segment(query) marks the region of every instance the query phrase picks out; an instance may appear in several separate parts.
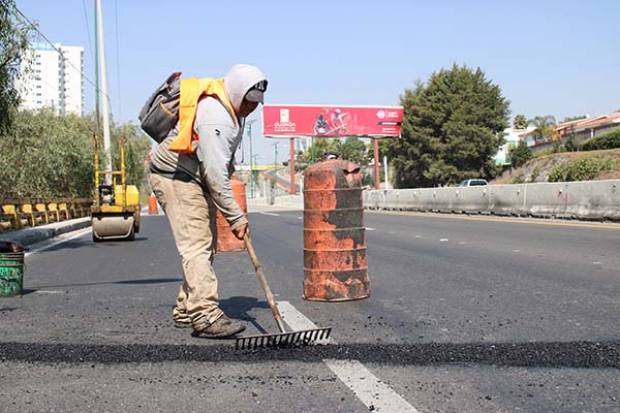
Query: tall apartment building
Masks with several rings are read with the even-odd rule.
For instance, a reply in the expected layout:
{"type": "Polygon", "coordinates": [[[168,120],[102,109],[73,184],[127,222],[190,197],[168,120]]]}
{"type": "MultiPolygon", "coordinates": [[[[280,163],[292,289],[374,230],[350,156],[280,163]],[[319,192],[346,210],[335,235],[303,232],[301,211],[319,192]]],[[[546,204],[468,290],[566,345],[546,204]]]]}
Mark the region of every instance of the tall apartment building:
{"type": "Polygon", "coordinates": [[[20,109],[37,110],[47,107],[53,109],[60,114],[72,114],[83,115],[84,109],[84,48],[77,46],[65,46],[57,43],[55,48],[62,52],[62,56],[50,46],[40,45],[35,46],[28,58],[24,59],[24,63],[16,82],[16,86],[21,98],[20,109]]]}

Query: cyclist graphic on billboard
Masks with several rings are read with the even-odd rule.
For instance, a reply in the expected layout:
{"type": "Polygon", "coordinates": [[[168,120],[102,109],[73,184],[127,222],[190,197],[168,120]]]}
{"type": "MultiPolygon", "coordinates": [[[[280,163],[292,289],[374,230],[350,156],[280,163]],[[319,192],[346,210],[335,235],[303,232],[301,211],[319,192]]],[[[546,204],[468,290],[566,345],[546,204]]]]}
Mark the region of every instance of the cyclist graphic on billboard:
{"type": "Polygon", "coordinates": [[[349,114],[343,112],[339,107],[334,109],[324,109],[325,113],[321,113],[317,116],[314,127],[314,133],[318,136],[339,136],[345,134],[347,130],[347,121],[349,114]],[[327,116],[329,119],[329,123],[326,119],[327,116]]]}
{"type": "Polygon", "coordinates": [[[323,113],[319,114],[316,120],[314,127],[314,133],[317,135],[324,135],[328,133],[328,132],[331,128],[327,121],[325,119],[323,113]]]}

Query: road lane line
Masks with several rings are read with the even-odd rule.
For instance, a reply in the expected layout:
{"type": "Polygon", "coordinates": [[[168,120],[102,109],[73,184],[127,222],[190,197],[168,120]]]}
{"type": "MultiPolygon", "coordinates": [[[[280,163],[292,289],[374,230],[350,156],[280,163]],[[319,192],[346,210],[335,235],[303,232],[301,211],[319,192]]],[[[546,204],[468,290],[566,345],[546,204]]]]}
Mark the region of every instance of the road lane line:
{"type": "Polygon", "coordinates": [[[375,231],[375,228],[369,227],[364,228],[369,231],[375,231]]]}
{"type": "MultiPolygon", "coordinates": [[[[416,409],[386,384],[380,380],[361,363],[357,360],[324,359],[323,361],[329,368],[358,398],[369,410],[386,413],[390,412],[407,413],[420,413],[416,409]]],[[[315,324],[298,310],[289,301],[278,301],[278,305],[284,321],[292,330],[300,330],[316,328],[315,324]]],[[[333,339],[327,339],[327,343],[337,344],[333,339]]]]}
{"type": "Polygon", "coordinates": [[[384,210],[380,211],[372,210],[364,210],[365,213],[416,217],[423,218],[431,218],[446,219],[501,223],[531,225],[541,225],[562,227],[587,228],[609,230],[620,230],[620,224],[608,224],[602,223],[598,224],[594,223],[591,224],[583,222],[557,221],[552,222],[550,218],[521,218],[499,217],[473,216],[469,215],[465,216],[455,214],[427,213],[408,211],[390,211],[384,210]]]}
{"type": "Polygon", "coordinates": [[[263,215],[274,216],[280,216],[280,214],[275,213],[271,213],[262,211],[258,212],[263,215]]]}
{"type": "Polygon", "coordinates": [[[36,248],[28,252],[24,255],[27,257],[51,248],[62,243],[67,242],[74,239],[82,236],[92,231],[91,227],[82,229],[63,234],[50,240],[35,244],[36,248]]]}

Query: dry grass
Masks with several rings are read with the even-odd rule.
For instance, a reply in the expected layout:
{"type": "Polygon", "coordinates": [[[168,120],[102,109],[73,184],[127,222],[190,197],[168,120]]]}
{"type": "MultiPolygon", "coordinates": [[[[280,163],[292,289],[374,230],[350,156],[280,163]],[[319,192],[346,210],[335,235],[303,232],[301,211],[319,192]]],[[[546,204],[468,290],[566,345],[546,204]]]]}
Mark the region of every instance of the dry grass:
{"type": "MultiPolygon", "coordinates": [[[[490,183],[495,184],[506,184],[515,183],[516,179],[525,182],[547,182],[549,174],[555,167],[585,158],[591,158],[605,160],[614,160],[616,165],[620,165],[620,149],[612,149],[610,150],[605,150],[581,152],[566,152],[548,155],[538,158],[533,159],[521,167],[506,172],[490,183]]],[[[620,169],[616,169],[611,171],[604,171],[594,180],[613,179],[620,179],[620,169]]]]}

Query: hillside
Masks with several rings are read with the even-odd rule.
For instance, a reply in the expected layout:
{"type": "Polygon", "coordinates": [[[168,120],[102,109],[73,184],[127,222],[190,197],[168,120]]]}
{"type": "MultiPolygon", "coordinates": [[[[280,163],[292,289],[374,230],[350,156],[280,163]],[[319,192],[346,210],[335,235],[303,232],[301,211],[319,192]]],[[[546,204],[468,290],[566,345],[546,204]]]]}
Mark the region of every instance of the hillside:
{"type": "MultiPolygon", "coordinates": [[[[537,158],[531,160],[521,167],[506,171],[491,183],[494,184],[501,184],[539,182],[548,182],[550,175],[557,175],[568,168],[576,169],[576,163],[581,161],[581,169],[588,169],[587,173],[577,174],[577,176],[591,176],[591,180],[616,179],[620,179],[620,149],[613,149],[609,150],[590,151],[580,152],[566,152],[549,155],[537,158]]],[[[584,179],[569,179],[572,180],[586,180],[584,179]]]]}

